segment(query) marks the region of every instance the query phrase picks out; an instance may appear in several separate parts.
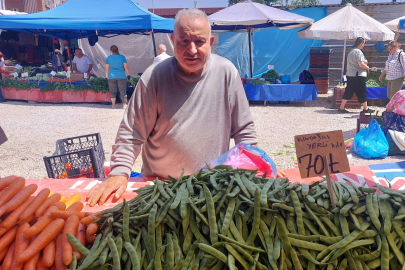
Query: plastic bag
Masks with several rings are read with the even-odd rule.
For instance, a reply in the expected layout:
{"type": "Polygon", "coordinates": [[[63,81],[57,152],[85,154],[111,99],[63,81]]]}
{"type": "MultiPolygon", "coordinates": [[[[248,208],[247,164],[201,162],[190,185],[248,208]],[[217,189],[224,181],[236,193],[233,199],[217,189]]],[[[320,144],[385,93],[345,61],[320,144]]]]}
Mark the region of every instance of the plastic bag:
{"type": "Polygon", "coordinates": [[[353,143],[352,150],[358,155],[366,159],[381,158],[386,158],[388,154],[389,145],[386,139],[382,130],[376,120],[372,119],[369,124],[368,128],[363,129],[359,131],[355,137],[353,143]]]}
{"type": "MultiPolygon", "coordinates": [[[[265,172],[267,172],[266,177],[276,177],[277,173],[276,165],[266,153],[261,149],[248,144],[240,143],[216,159],[208,163],[211,168],[220,165],[229,165],[236,169],[258,170],[256,175],[260,177],[264,175],[265,172]]],[[[202,168],[206,170],[206,167],[202,168]]]]}

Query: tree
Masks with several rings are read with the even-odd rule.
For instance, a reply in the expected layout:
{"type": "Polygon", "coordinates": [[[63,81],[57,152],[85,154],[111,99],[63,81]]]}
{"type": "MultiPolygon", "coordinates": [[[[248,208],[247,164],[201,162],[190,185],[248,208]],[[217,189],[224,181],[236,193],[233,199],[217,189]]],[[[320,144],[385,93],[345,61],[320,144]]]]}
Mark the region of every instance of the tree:
{"type": "Polygon", "coordinates": [[[366,2],[363,0],[342,0],[341,3],[341,5],[347,5],[345,4],[350,3],[354,5],[360,4],[364,4],[366,2]]]}
{"type": "MultiPolygon", "coordinates": [[[[306,6],[312,6],[321,5],[321,2],[318,0],[295,0],[291,2],[291,7],[294,8],[306,6]]],[[[344,1],[346,0],[341,0],[344,1]]]]}

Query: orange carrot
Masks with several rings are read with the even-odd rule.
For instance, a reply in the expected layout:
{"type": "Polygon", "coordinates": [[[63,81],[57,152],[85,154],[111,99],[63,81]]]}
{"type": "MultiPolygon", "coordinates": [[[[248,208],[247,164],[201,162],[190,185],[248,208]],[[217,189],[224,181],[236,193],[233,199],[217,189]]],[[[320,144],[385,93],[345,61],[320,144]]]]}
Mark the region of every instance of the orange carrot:
{"type": "Polygon", "coordinates": [[[86,242],[91,244],[94,243],[96,236],[97,235],[90,235],[86,234],[86,242]]]}
{"type": "Polygon", "coordinates": [[[0,190],[2,190],[9,186],[18,176],[16,175],[12,175],[7,177],[1,178],[0,179],[0,190]]]}
{"type": "Polygon", "coordinates": [[[89,214],[85,212],[73,211],[67,211],[55,210],[50,212],[55,218],[61,218],[66,219],[71,216],[74,215],[78,217],[80,219],[89,214]]]}
{"type": "Polygon", "coordinates": [[[8,250],[8,251],[3,261],[3,268],[4,270],[8,270],[11,269],[11,265],[13,260],[15,246],[15,242],[13,242],[8,250]]]}
{"type": "Polygon", "coordinates": [[[68,207],[70,207],[73,203],[78,202],[81,200],[81,195],[77,194],[73,194],[73,195],[69,197],[66,201],[67,208],[68,207]]]}
{"type": "Polygon", "coordinates": [[[0,216],[4,214],[12,211],[22,204],[23,203],[35,192],[38,187],[36,184],[32,184],[24,188],[16,194],[13,198],[0,208],[0,216]]]}
{"type": "Polygon", "coordinates": [[[22,204],[9,215],[7,217],[1,224],[0,222],[0,228],[4,228],[7,230],[8,230],[17,223],[18,220],[20,215],[30,204],[34,199],[34,197],[31,197],[22,204]]]}
{"type": "Polygon", "coordinates": [[[37,237],[23,253],[18,255],[17,260],[17,262],[26,262],[36,255],[38,253],[61,232],[64,226],[65,222],[63,219],[57,219],[53,221],[37,236],[37,237]]]}
{"type": "Polygon", "coordinates": [[[54,264],[55,258],[55,241],[51,241],[44,249],[43,251],[42,264],[46,267],[50,267],[54,264]]]}
{"type": "Polygon", "coordinates": [[[101,216],[93,215],[94,214],[90,215],[81,219],[80,222],[85,225],[88,225],[97,220],[101,218],[99,217],[101,216]]]}
{"type": "Polygon", "coordinates": [[[86,230],[86,234],[92,235],[96,233],[98,231],[99,227],[97,223],[92,223],[89,225],[88,226],[86,230]]]}
{"type": "Polygon", "coordinates": [[[43,260],[43,256],[40,256],[39,260],[38,261],[35,269],[38,270],[48,270],[49,268],[44,266],[42,262],[43,260]]]}
{"type": "MultiPolygon", "coordinates": [[[[77,232],[76,237],[82,245],[86,246],[86,231],[85,233],[86,227],[81,222],[78,227],[78,231],[77,232]]],[[[76,248],[73,248],[74,252],[76,252],[77,260],[81,260],[80,259],[82,255],[80,252],[78,252],[76,248]]]]}
{"type": "Polygon", "coordinates": [[[14,242],[16,235],[18,227],[17,225],[13,227],[4,234],[0,240],[0,251],[1,251],[5,248],[11,243],[14,242]]]}
{"type": "Polygon", "coordinates": [[[67,238],[67,233],[73,234],[75,237],[77,232],[80,221],[78,217],[74,215],[69,217],[66,221],[63,232],[62,237],[62,258],[63,262],[66,266],[70,265],[73,259],[72,255],[73,253],[73,248],[67,238]]]}
{"type": "MultiPolygon", "coordinates": [[[[82,202],[78,201],[79,202],[75,202],[69,206],[66,210],[67,211],[80,211],[78,212],[82,211],[82,210],[84,206],[82,202]]],[[[67,204],[66,205],[67,207],[67,204]]]]}
{"type": "MultiPolygon", "coordinates": [[[[30,228],[25,231],[24,233],[24,237],[29,238],[39,233],[50,223],[55,219],[49,212],[44,215],[45,216],[40,217],[36,223],[30,228]]],[[[51,206],[49,209],[50,211],[55,210],[58,208],[55,206],[51,206]]]]}
{"type": "Polygon", "coordinates": [[[28,218],[27,220],[26,218],[26,222],[31,224],[32,221],[36,221],[36,219],[34,215],[35,214],[31,214],[28,218]]]}
{"type": "Polygon", "coordinates": [[[57,270],[56,266],[55,265],[54,263],[50,268],[50,270],[57,270]]]}
{"type": "Polygon", "coordinates": [[[47,188],[45,188],[37,194],[37,195],[33,201],[30,205],[30,206],[25,209],[21,215],[19,221],[20,219],[20,222],[28,219],[29,216],[35,213],[35,212],[42,203],[47,199],[50,192],[51,191],[47,188]]]}
{"type": "Polygon", "coordinates": [[[60,201],[66,203],[67,200],[65,196],[61,196],[61,197],[60,201]]]}
{"type": "Polygon", "coordinates": [[[3,260],[5,257],[8,251],[9,247],[7,247],[1,251],[0,254],[0,261],[4,261],[3,260]]]}
{"type": "Polygon", "coordinates": [[[56,249],[55,258],[55,262],[54,264],[57,270],[65,270],[68,268],[64,265],[63,261],[63,257],[62,242],[62,234],[60,234],[57,236],[56,243],[56,249]]]}
{"type": "MultiPolygon", "coordinates": [[[[16,236],[14,252],[16,255],[21,253],[29,246],[29,242],[30,240],[24,237],[23,234],[26,229],[30,227],[28,223],[24,223],[18,228],[16,236]]],[[[17,263],[16,258],[16,256],[13,256],[13,260],[11,265],[11,269],[16,270],[21,270],[25,264],[21,263],[17,263]]]]}
{"type": "Polygon", "coordinates": [[[56,202],[60,201],[61,195],[57,193],[56,193],[46,199],[43,204],[39,207],[38,208],[35,212],[35,216],[37,217],[42,216],[48,207],[52,204],[56,202]]]}
{"type": "Polygon", "coordinates": [[[0,206],[4,205],[5,204],[11,199],[21,190],[22,190],[25,184],[25,179],[21,177],[17,177],[7,188],[0,192],[0,206]]]}
{"type": "Polygon", "coordinates": [[[36,267],[39,261],[40,255],[40,251],[37,251],[39,252],[35,254],[29,261],[25,262],[23,269],[24,270],[36,270],[36,267]]]}
{"type": "Polygon", "coordinates": [[[66,210],[66,204],[63,202],[56,202],[51,205],[52,206],[57,206],[59,210],[63,210],[62,211],[66,210]]]}

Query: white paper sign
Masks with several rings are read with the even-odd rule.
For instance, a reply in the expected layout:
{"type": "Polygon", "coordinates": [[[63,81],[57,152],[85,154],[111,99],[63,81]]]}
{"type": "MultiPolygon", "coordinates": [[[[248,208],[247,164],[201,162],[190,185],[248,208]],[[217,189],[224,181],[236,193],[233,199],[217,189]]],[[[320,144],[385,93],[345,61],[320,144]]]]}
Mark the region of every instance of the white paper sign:
{"type": "Polygon", "coordinates": [[[274,65],[268,65],[268,69],[271,70],[275,69],[274,68],[274,65]]]}
{"type": "Polygon", "coordinates": [[[67,72],[66,73],[66,77],[69,78],[71,77],[71,72],[69,71],[67,72]]]}
{"type": "Polygon", "coordinates": [[[66,74],[66,71],[62,71],[62,75],[66,76],[67,72],[66,74]]]}
{"type": "Polygon", "coordinates": [[[97,68],[101,69],[99,68],[101,68],[101,64],[97,64],[97,68]]]}
{"type": "Polygon", "coordinates": [[[28,73],[26,72],[25,72],[20,75],[23,77],[28,77],[28,73]]]}
{"type": "Polygon", "coordinates": [[[16,72],[13,73],[14,78],[18,77],[18,73],[16,72]]]}
{"type": "Polygon", "coordinates": [[[84,73],[84,79],[87,79],[87,73],[84,73]]]}
{"type": "Polygon", "coordinates": [[[54,75],[55,77],[56,73],[55,71],[51,71],[50,73],[53,77],[54,75]]]}
{"type": "Polygon", "coordinates": [[[16,63],[15,68],[19,70],[22,69],[22,66],[18,64],[17,65],[16,63]]]}

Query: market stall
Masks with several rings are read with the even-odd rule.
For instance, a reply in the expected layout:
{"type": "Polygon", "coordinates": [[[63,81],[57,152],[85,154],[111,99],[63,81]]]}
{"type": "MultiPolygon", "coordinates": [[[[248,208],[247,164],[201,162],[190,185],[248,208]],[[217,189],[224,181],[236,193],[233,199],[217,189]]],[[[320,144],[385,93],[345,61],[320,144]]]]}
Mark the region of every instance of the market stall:
{"type": "Polygon", "coordinates": [[[248,100],[263,101],[308,101],[317,99],[317,89],[315,84],[267,84],[269,85],[259,84],[255,85],[249,84],[243,84],[245,91],[248,100]]]}

